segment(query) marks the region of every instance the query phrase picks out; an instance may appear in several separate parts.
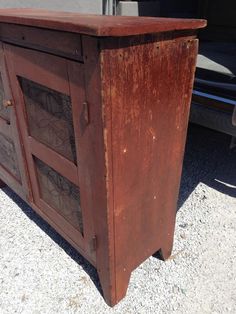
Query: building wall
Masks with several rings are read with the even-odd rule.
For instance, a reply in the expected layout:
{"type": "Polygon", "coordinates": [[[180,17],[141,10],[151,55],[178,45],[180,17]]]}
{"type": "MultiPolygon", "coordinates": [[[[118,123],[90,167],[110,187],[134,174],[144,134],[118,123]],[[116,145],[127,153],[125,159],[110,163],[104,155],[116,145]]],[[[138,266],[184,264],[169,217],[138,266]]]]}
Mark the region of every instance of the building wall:
{"type": "Polygon", "coordinates": [[[68,11],[86,13],[102,14],[106,9],[106,1],[100,0],[0,0],[0,8],[14,8],[18,7],[23,8],[39,8],[55,10],[62,11],[68,11]],[[104,9],[103,6],[103,2],[104,4],[104,9]]]}

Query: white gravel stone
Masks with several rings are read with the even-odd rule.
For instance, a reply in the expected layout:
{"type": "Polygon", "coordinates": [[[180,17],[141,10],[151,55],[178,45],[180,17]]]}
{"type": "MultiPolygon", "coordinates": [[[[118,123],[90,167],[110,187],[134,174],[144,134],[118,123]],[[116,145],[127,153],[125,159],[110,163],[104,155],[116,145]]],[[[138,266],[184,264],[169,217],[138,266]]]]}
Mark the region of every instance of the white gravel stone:
{"type": "Polygon", "coordinates": [[[106,305],[99,291],[99,283],[95,270],[65,241],[7,187],[0,191],[0,313],[48,314],[81,313],[95,314],[102,313],[123,313],[127,314],[168,313],[236,313],[236,152],[229,150],[230,137],[222,134],[195,126],[191,126],[189,130],[181,187],[177,217],[174,247],[171,259],[164,263],[152,256],[136,269],[132,274],[126,298],[112,309],[106,305]]]}

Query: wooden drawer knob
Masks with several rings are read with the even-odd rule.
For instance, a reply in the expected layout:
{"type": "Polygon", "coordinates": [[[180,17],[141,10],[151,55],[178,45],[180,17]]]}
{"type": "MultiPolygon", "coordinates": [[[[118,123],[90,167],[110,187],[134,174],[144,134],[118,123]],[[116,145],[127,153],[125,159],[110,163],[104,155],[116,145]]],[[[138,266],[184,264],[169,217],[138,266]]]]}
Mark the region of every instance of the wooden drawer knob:
{"type": "Polygon", "coordinates": [[[12,100],[5,100],[4,99],[3,104],[4,107],[8,107],[13,106],[13,104],[12,100]]]}

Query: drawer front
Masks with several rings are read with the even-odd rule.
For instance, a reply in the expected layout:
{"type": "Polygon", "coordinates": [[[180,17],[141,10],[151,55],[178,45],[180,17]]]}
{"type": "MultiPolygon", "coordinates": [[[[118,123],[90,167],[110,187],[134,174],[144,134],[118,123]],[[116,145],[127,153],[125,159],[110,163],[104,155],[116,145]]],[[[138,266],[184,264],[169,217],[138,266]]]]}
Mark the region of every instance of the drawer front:
{"type": "Polygon", "coordinates": [[[95,252],[91,245],[94,235],[91,211],[87,200],[91,198],[92,189],[87,187],[89,179],[81,173],[80,164],[85,164],[86,152],[86,145],[83,144],[84,128],[86,121],[85,113],[84,68],[83,64],[49,54],[9,45],[5,45],[5,50],[11,83],[13,87],[19,126],[22,136],[33,194],[33,207],[42,211],[49,221],[58,227],[58,231],[62,231],[89,260],[95,265],[95,252]]]}
{"type": "Polygon", "coordinates": [[[20,138],[19,134],[17,130],[16,121],[14,101],[13,101],[8,78],[6,68],[4,53],[2,43],[0,43],[0,178],[18,194],[25,200],[27,200],[29,196],[27,191],[28,191],[27,185],[25,163],[24,164],[23,154],[20,143],[20,138]]]}
{"type": "Polygon", "coordinates": [[[81,40],[81,36],[77,34],[65,32],[60,32],[55,30],[51,30],[20,25],[16,25],[12,24],[2,23],[0,26],[0,34],[1,40],[7,43],[12,43],[21,46],[39,50],[68,58],[79,61],[83,61],[82,47],[81,40]]]}
{"type": "Polygon", "coordinates": [[[21,176],[18,163],[16,150],[15,146],[14,141],[11,137],[11,130],[2,127],[0,131],[0,164],[17,182],[21,183],[21,176]]]}

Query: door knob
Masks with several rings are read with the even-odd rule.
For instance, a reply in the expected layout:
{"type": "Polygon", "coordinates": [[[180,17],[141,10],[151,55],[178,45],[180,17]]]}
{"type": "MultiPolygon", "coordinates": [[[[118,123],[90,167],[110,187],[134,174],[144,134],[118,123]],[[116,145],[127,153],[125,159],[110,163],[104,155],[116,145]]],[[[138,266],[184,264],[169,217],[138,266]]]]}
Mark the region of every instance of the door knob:
{"type": "Polygon", "coordinates": [[[8,107],[13,106],[13,101],[11,100],[3,100],[3,105],[4,107],[8,107]]]}

